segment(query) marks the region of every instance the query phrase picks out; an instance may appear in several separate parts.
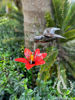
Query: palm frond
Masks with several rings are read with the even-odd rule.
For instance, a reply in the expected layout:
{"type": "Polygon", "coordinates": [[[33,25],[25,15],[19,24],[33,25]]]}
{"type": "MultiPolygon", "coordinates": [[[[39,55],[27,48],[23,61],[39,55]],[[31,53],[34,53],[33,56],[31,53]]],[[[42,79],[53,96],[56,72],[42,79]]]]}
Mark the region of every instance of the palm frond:
{"type": "Polygon", "coordinates": [[[67,57],[65,57],[64,62],[64,64],[67,66],[65,66],[70,73],[71,73],[74,78],[75,78],[75,62],[74,62],[70,59],[67,57]]]}
{"type": "Polygon", "coordinates": [[[73,60],[75,60],[75,40],[73,40],[71,41],[66,43],[63,47],[65,51],[66,52],[67,52],[68,57],[73,60]]]}
{"type": "MultiPolygon", "coordinates": [[[[70,63],[74,61],[75,57],[75,50],[74,46],[75,48],[75,43],[72,44],[71,41],[75,41],[75,3],[71,4],[70,4],[68,0],[52,0],[53,14],[52,12],[53,16],[53,20],[55,24],[55,27],[58,27],[62,30],[57,34],[62,34],[63,37],[65,37],[65,39],[60,39],[56,44],[58,45],[59,43],[59,46],[57,46],[58,50],[59,53],[57,53],[61,56],[59,57],[61,60],[61,57],[63,61],[62,63],[61,61],[61,66],[65,67],[71,70],[68,71],[71,71],[74,78],[75,76],[74,72],[75,68],[74,63],[70,63]],[[71,44],[68,46],[67,43],[71,44]],[[62,56],[63,54],[63,59],[62,57],[61,54],[62,56]],[[62,53],[59,52],[61,51],[62,53]],[[64,49],[64,53],[63,51],[64,49]]],[[[50,20],[49,23],[51,23],[50,20]]],[[[51,27],[50,24],[49,27],[51,27]]]]}
{"type": "Polygon", "coordinates": [[[38,77],[39,78],[45,81],[47,81],[50,77],[50,70],[54,63],[55,63],[57,55],[58,55],[58,51],[56,50],[57,51],[53,50],[53,47],[48,54],[48,55],[45,60],[46,62],[46,64],[42,65],[39,72],[38,77]]]}
{"type": "Polygon", "coordinates": [[[71,40],[75,39],[75,29],[73,29],[68,31],[64,33],[63,32],[63,37],[67,38],[66,39],[62,39],[61,42],[67,42],[71,40]]]}
{"type": "Polygon", "coordinates": [[[66,13],[68,8],[66,8],[65,10],[65,5],[68,7],[68,0],[62,0],[64,1],[60,0],[52,0],[53,5],[54,17],[56,24],[56,26],[61,27],[64,19],[66,17],[64,16],[66,13]]]}
{"type": "Polygon", "coordinates": [[[66,15],[64,21],[63,22],[62,29],[65,30],[65,28],[69,25],[71,25],[71,28],[73,24],[74,26],[75,18],[75,3],[71,5],[70,5],[66,15]]]}

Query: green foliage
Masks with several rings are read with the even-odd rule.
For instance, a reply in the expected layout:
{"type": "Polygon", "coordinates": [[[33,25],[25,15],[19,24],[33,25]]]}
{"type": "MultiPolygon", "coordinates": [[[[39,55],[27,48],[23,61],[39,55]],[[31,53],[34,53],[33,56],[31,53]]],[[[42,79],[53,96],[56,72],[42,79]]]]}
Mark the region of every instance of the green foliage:
{"type": "Polygon", "coordinates": [[[62,40],[60,41],[67,42],[71,40],[75,39],[75,29],[73,29],[69,30],[69,31],[64,33],[63,36],[67,38],[64,40],[62,40]]]}
{"type": "Polygon", "coordinates": [[[5,58],[4,56],[4,60],[1,61],[0,66],[0,80],[1,78],[0,83],[0,95],[1,93],[4,97],[5,93],[8,93],[10,96],[10,94],[14,95],[12,94],[16,95],[15,94],[17,95],[23,91],[23,87],[21,87],[21,81],[23,80],[21,80],[23,76],[23,74],[18,72],[18,71],[15,70],[16,67],[14,67],[16,66],[11,63],[10,64],[12,65],[8,65],[9,61],[10,60],[5,60],[5,58]],[[15,89],[15,87],[16,87],[16,88],[15,89]]]}
{"type": "MultiPolygon", "coordinates": [[[[15,6],[14,4],[13,8],[11,6],[12,10],[11,10],[10,14],[7,15],[6,12],[3,14],[4,15],[0,17],[0,41],[1,39],[0,44],[0,48],[2,53],[3,53],[7,52],[5,51],[10,52],[10,56],[12,59],[15,55],[15,57],[18,56],[19,52],[22,52],[22,50],[18,49],[22,47],[22,43],[23,45],[24,43],[23,35],[24,36],[23,32],[24,34],[23,29],[23,16],[18,10],[14,9],[13,10],[14,6],[15,6]]],[[[4,8],[3,10],[5,10],[4,8]]]]}
{"type": "Polygon", "coordinates": [[[60,99],[64,100],[64,99],[68,100],[69,98],[73,99],[75,96],[75,86],[71,94],[67,96],[68,92],[68,89],[64,96],[58,93],[57,89],[55,88],[53,88],[54,81],[56,80],[57,70],[57,65],[59,62],[58,58],[60,58],[60,61],[61,73],[64,79],[66,80],[66,70],[67,70],[68,68],[71,73],[68,72],[67,74],[68,74],[67,76],[71,76],[69,74],[75,76],[75,61],[74,63],[75,55],[75,47],[74,42],[75,37],[74,33],[75,31],[74,26],[75,20],[73,20],[75,16],[74,9],[74,5],[70,7],[68,0],[53,0],[53,15],[49,13],[46,13],[45,17],[46,19],[46,25],[47,27],[51,27],[56,26],[61,28],[61,34],[66,37],[66,40],[60,40],[53,42],[52,46],[49,48],[47,48],[48,57],[45,59],[46,63],[45,65],[40,66],[40,70],[39,72],[37,81],[36,82],[37,75],[39,68],[39,66],[37,66],[36,70],[35,68],[28,71],[26,69],[24,64],[17,62],[14,61],[14,59],[20,57],[24,57],[23,50],[24,52],[24,40],[23,21],[23,16],[22,14],[15,5],[13,1],[11,3],[11,0],[7,0],[8,2],[4,1],[6,0],[1,0],[0,3],[1,6],[0,11],[0,100],[51,100],[60,99]],[[66,54],[64,57],[65,61],[58,55],[64,55],[64,53],[59,51],[63,51],[67,52],[68,56],[66,54]],[[6,11],[6,6],[8,9],[8,14],[6,11]],[[56,44],[58,45],[53,45],[56,44]],[[53,16],[54,14],[54,18],[53,16]],[[51,76],[52,74],[52,78],[51,76]]]}
{"type": "Polygon", "coordinates": [[[46,27],[53,27],[55,24],[53,19],[50,14],[50,13],[47,12],[45,15],[46,23],[46,27]]]}
{"type": "MultiPolygon", "coordinates": [[[[53,100],[58,99],[56,100],[61,99],[63,100],[66,99],[68,100],[73,98],[69,95],[67,97],[68,90],[67,93],[66,91],[64,95],[59,94],[56,88],[53,88],[53,83],[52,79],[46,82],[42,81],[44,80],[39,80],[38,78],[37,83],[37,87],[34,88],[35,93],[35,99],[32,100],[42,100],[40,99],[44,100],[42,99],[46,100],[50,99],[48,100],[53,100]],[[38,97],[38,99],[36,99],[37,95],[38,97]]],[[[72,92],[71,95],[74,96],[74,92],[72,92]]],[[[74,83],[73,82],[73,84],[74,84],[74,83]]]]}
{"type": "Polygon", "coordinates": [[[69,25],[71,29],[74,28],[75,28],[75,18],[74,20],[75,14],[75,10],[74,12],[75,7],[75,3],[70,6],[69,7],[71,8],[69,8],[65,18],[63,22],[63,24],[62,28],[64,29],[69,25]]]}
{"type": "MultiPolygon", "coordinates": [[[[29,100],[27,99],[31,97],[31,94],[33,94],[33,91],[30,89],[28,89],[27,84],[28,80],[26,77],[25,79],[23,73],[20,72],[19,68],[16,69],[16,66],[18,66],[18,64],[16,65],[17,64],[13,61],[10,61],[10,63],[8,58],[7,60],[5,56],[4,55],[4,59],[0,61],[0,80],[1,78],[0,83],[0,95],[2,98],[6,98],[5,95],[8,94],[8,98],[12,100],[17,100],[15,98],[19,99],[18,98],[20,99],[18,100],[24,100],[25,97],[27,100],[29,100]]],[[[20,66],[22,66],[21,64],[20,66]]]]}
{"type": "MultiPolygon", "coordinates": [[[[13,11],[11,11],[10,15],[12,16],[10,17],[11,16],[7,15],[5,11],[5,5],[4,8],[0,9],[0,12],[2,11],[2,13],[0,13],[0,78],[1,79],[0,82],[0,100],[6,99],[8,100],[10,96],[10,95],[16,97],[14,96],[18,97],[21,94],[24,89],[24,88],[25,87],[21,86],[21,82],[24,80],[22,80],[24,76],[22,72],[20,74],[20,69],[18,68],[20,67],[16,68],[16,63],[14,63],[13,58],[17,57],[15,56],[19,57],[20,56],[19,53],[23,51],[22,46],[24,43],[24,42],[23,38],[22,39],[21,36],[24,37],[22,36],[24,36],[22,32],[23,32],[23,21],[21,20],[17,20],[14,16],[13,18],[12,14],[18,17],[19,16],[21,18],[23,18],[22,14],[19,14],[21,13],[13,9],[13,11]],[[4,97],[8,96],[7,97],[7,98],[4,97]],[[20,48],[22,49],[19,49],[20,48]]],[[[21,64],[21,69],[24,69],[23,65],[22,66],[21,64]]],[[[18,63],[17,66],[19,66],[20,66],[18,63]]]]}
{"type": "Polygon", "coordinates": [[[50,70],[52,66],[52,67],[56,60],[56,57],[57,57],[58,53],[57,49],[54,48],[53,46],[52,48],[48,48],[48,51],[47,52],[48,52],[48,56],[46,57],[45,62],[47,63],[41,66],[41,68],[40,68],[39,76],[38,77],[41,79],[45,81],[47,81],[50,78],[50,70]],[[49,51],[49,52],[48,51],[49,51]]]}

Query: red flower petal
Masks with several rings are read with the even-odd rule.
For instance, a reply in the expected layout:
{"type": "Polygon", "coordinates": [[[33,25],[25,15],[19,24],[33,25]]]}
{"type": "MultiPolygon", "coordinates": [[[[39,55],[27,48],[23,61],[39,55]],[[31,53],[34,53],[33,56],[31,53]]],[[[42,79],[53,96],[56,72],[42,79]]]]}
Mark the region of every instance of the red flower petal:
{"type": "Polygon", "coordinates": [[[47,53],[41,53],[36,56],[35,57],[35,61],[38,59],[44,59],[47,55],[47,53]]]}
{"type": "Polygon", "coordinates": [[[47,53],[40,53],[40,49],[36,49],[35,52],[35,56],[34,54],[35,58],[36,59],[40,59],[37,57],[41,57],[41,59],[44,59],[47,55],[47,53]]]}
{"type": "Polygon", "coordinates": [[[28,61],[24,58],[17,58],[14,60],[20,62],[24,63],[28,63],[28,61]]]}
{"type": "Polygon", "coordinates": [[[44,59],[47,55],[47,53],[41,53],[41,57],[44,59]]]}
{"type": "Polygon", "coordinates": [[[25,65],[28,71],[30,69],[34,66],[36,65],[34,64],[27,64],[25,65]]]}
{"type": "Polygon", "coordinates": [[[37,65],[41,65],[45,64],[45,61],[41,59],[39,61],[38,59],[35,63],[36,67],[37,65]]]}
{"type": "Polygon", "coordinates": [[[30,56],[32,53],[29,49],[25,48],[24,53],[24,54],[29,61],[30,57],[30,56]]]}
{"type": "Polygon", "coordinates": [[[40,54],[40,49],[36,49],[35,52],[35,56],[39,54],[40,54]]]}

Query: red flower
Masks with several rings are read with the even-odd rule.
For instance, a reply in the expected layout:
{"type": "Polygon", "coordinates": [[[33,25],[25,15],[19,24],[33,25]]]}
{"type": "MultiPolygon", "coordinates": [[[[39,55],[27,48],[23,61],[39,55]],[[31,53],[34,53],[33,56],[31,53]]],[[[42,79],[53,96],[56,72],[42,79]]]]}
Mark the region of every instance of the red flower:
{"type": "Polygon", "coordinates": [[[24,58],[18,58],[14,60],[20,62],[25,63],[25,65],[27,69],[28,70],[32,68],[34,66],[45,64],[45,61],[43,60],[47,55],[47,53],[40,53],[40,49],[36,49],[35,52],[31,52],[29,49],[25,48],[24,53],[25,57],[26,55],[26,59],[24,58]]]}

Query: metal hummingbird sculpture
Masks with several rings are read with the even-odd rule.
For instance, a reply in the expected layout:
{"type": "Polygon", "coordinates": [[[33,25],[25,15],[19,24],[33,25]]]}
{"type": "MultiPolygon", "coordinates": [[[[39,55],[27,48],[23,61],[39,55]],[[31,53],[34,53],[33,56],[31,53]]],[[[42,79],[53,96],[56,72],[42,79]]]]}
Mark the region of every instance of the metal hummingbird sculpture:
{"type": "Polygon", "coordinates": [[[66,38],[60,35],[56,34],[55,35],[55,31],[60,30],[60,28],[52,27],[50,28],[46,28],[43,33],[43,35],[37,36],[34,37],[34,41],[37,42],[48,42],[57,38],[61,38],[65,39],[66,38]]]}
{"type": "Polygon", "coordinates": [[[58,38],[65,38],[63,36],[55,34],[55,31],[60,30],[60,28],[51,27],[53,28],[46,28],[43,33],[43,35],[47,37],[58,38]]]}

